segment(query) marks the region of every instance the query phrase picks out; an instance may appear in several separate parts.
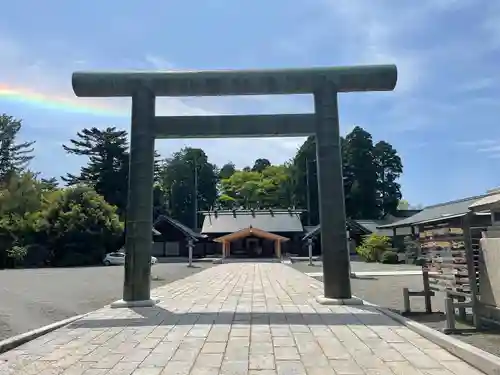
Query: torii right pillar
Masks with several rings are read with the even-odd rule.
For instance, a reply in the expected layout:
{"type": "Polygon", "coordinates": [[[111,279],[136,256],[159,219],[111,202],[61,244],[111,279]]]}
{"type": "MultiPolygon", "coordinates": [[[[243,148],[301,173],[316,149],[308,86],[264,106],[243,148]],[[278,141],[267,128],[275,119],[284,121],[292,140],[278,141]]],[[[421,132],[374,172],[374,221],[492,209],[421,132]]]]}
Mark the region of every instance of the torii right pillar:
{"type": "Polygon", "coordinates": [[[352,297],[350,281],[350,256],[347,241],[345,206],[343,183],[338,107],[338,90],[333,83],[324,82],[313,94],[316,120],[315,124],[319,202],[319,215],[321,227],[321,240],[323,271],[324,295],[317,298],[318,302],[327,305],[363,305],[363,300],[352,297]]]}

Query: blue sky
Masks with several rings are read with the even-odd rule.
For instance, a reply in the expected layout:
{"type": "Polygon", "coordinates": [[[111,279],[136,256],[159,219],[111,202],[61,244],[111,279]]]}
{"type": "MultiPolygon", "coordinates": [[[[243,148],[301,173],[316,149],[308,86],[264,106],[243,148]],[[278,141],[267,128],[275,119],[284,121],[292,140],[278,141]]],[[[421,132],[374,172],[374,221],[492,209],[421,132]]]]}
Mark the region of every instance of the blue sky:
{"type": "MultiPolygon", "coordinates": [[[[71,88],[71,73],[76,70],[111,69],[221,69],[299,67],[362,64],[396,63],[399,70],[398,86],[394,92],[343,94],[340,99],[340,120],[343,134],[357,124],[372,133],[375,141],[383,139],[393,144],[403,158],[404,174],[401,180],[404,197],[413,204],[431,204],[482,193],[500,184],[499,164],[500,158],[500,69],[500,2],[488,0],[285,0],[220,0],[116,1],[18,0],[2,4],[3,17],[0,26],[0,83],[15,87],[27,87],[41,94],[75,98],[71,88]]],[[[65,154],[60,146],[82,128],[88,126],[129,128],[128,116],[116,118],[66,112],[8,101],[0,97],[0,111],[24,119],[23,138],[36,140],[36,159],[31,167],[46,176],[59,176],[67,171],[76,172],[82,160],[65,154]]],[[[176,99],[158,99],[157,113],[174,115],[232,113],[291,113],[312,111],[312,99],[308,96],[256,97],[176,99]]],[[[293,156],[302,139],[270,139],[157,141],[157,147],[165,157],[185,145],[205,148],[211,161],[220,165],[231,160],[241,168],[259,157],[266,157],[275,163],[281,163],[293,156]]],[[[111,99],[78,99],[113,106],[129,111],[130,101],[111,99]]]]}

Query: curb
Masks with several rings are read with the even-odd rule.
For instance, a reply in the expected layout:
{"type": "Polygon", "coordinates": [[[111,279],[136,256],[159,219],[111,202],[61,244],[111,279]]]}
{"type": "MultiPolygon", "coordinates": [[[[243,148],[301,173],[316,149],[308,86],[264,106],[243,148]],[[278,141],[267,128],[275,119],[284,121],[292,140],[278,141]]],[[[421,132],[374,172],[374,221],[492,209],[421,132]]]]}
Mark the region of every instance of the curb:
{"type": "MultiPolygon", "coordinates": [[[[400,271],[355,271],[350,274],[351,278],[366,277],[383,277],[388,276],[386,277],[393,276],[415,276],[422,275],[422,271],[416,270],[402,270],[400,271]]],[[[323,274],[322,272],[310,272],[308,273],[304,273],[308,276],[315,278],[322,278],[323,274]]],[[[320,279],[316,279],[320,281],[320,279]]]]}
{"type": "Polygon", "coordinates": [[[89,314],[83,314],[75,316],[32,330],[9,338],[4,340],[0,341],[0,354],[8,351],[37,338],[53,331],[69,324],[73,322],[82,318],[89,314]]]}
{"type": "Polygon", "coordinates": [[[375,304],[365,301],[366,305],[376,308],[377,310],[437,345],[481,371],[488,375],[500,375],[500,358],[483,350],[433,329],[375,304]]]}
{"type": "MultiPolygon", "coordinates": [[[[363,300],[365,305],[373,307],[380,312],[416,333],[435,344],[446,350],[451,354],[457,357],[477,369],[488,375],[500,375],[500,358],[483,350],[438,331],[412,320],[373,303],[363,300]]],[[[310,287],[317,289],[321,288],[311,283],[310,287]]],[[[313,277],[309,276],[312,279],[319,281],[313,277]]],[[[353,295],[352,297],[359,298],[353,295]]]]}

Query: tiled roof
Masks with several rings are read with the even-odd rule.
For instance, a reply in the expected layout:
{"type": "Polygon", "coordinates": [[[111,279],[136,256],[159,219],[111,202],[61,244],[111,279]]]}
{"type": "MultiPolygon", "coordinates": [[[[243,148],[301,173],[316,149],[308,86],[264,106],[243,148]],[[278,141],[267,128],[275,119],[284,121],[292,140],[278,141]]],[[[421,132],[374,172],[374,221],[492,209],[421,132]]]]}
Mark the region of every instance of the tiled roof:
{"type": "Polygon", "coordinates": [[[478,200],[485,197],[487,194],[485,195],[470,197],[459,200],[444,203],[426,207],[423,210],[412,216],[389,224],[379,226],[380,229],[385,228],[392,228],[403,227],[443,219],[462,216],[469,212],[469,206],[478,200]]]}
{"type": "Polygon", "coordinates": [[[257,210],[253,211],[249,210],[236,210],[234,211],[216,211],[204,213],[205,216],[201,233],[205,234],[210,233],[232,233],[250,227],[256,228],[270,232],[276,233],[283,232],[304,232],[300,217],[300,211],[290,210],[257,210]]]}
{"type": "Polygon", "coordinates": [[[388,236],[392,236],[393,234],[391,229],[380,229],[378,228],[382,225],[389,224],[392,222],[389,220],[355,220],[356,223],[365,228],[371,233],[388,236]]]}
{"type": "Polygon", "coordinates": [[[162,216],[159,216],[154,225],[155,227],[160,223],[163,221],[167,221],[169,223],[175,228],[176,228],[187,236],[193,239],[199,239],[204,238],[206,237],[202,235],[198,233],[197,233],[190,228],[186,226],[178,221],[165,215],[160,215],[162,216]]]}
{"type": "MultiPolygon", "coordinates": [[[[346,222],[347,229],[352,230],[356,230],[365,234],[373,233],[367,228],[359,223],[360,221],[361,220],[357,220],[347,219],[346,222]]],[[[321,225],[318,225],[314,227],[307,227],[306,233],[304,237],[303,236],[303,240],[317,236],[320,232],[321,228],[321,225]]]]}
{"type": "Polygon", "coordinates": [[[500,193],[494,193],[492,194],[487,196],[483,198],[476,201],[469,206],[469,209],[476,212],[478,211],[491,209],[496,207],[499,206],[500,200],[500,193]]]}

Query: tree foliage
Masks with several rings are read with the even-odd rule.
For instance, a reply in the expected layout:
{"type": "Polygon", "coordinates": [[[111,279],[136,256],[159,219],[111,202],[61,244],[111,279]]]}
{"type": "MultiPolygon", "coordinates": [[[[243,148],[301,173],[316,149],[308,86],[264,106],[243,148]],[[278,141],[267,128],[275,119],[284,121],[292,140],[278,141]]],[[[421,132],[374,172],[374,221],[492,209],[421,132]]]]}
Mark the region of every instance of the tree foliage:
{"type": "Polygon", "coordinates": [[[309,136],[301,146],[293,159],[290,171],[293,190],[293,200],[297,207],[303,208],[307,210],[304,215],[306,223],[310,225],[317,225],[319,222],[319,212],[318,208],[319,202],[317,178],[316,153],[316,144],[314,136],[309,136]]]}
{"type": "Polygon", "coordinates": [[[257,172],[261,173],[267,168],[271,166],[271,162],[267,159],[263,158],[258,158],[254,163],[254,165],[251,170],[255,172],[257,172]]]}
{"type": "Polygon", "coordinates": [[[118,130],[114,127],[109,127],[103,130],[93,127],[91,129],[86,128],[77,133],[76,139],[70,139],[70,145],[63,145],[64,150],[70,154],[78,155],[87,157],[88,163],[81,167],[79,175],[68,173],[63,179],[69,186],[83,184],[94,188],[97,193],[103,196],[106,201],[118,208],[119,212],[124,212],[126,207],[127,200],[129,160],[127,135],[126,131],[118,130]]]}
{"type": "Polygon", "coordinates": [[[59,184],[56,178],[54,177],[46,179],[45,178],[41,178],[40,183],[41,181],[41,186],[42,190],[49,191],[54,191],[58,189],[59,184]]]}
{"type": "Polygon", "coordinates": [[[402,197],[401,190],[401,186],[397,181],[402,173],[403,171],[402,162],[396,150],[388,143],[384,141],[379,141],[374,147],[373,151],[374,161],[377,173],[377,187],[379,203],[378,202],[378,207],[382,215],[392,214],[396,212],[398,208],[398,205],[402,197]]]}
{"type": "Polygon", "coordinates": [[[116,212],[116,208],[108,203],[90,187],[84,186],[76,186],[65,189],[51,203],[43,213],[43,217],[47,224],[47,232],[46,243],[50,250],[50,264],[58,266],[90,265],[100,263],[107,252],[114,250],[123,233],[123,227],[116,212]]]}
{"type": "Polygon", "coordinates": [[[363,239],[362,243],[356,248],[356,252],[367,262],[374,262],[382,260],[382,257],[385,252],[390,250],[391,243],[391,239],[388,237],[375,234],[371,234],[363,239]]]}
{"type": "Polygon", "coordinates": [[[245,170],[237,171],[228,178],[221,180],[221,184],[220,188],[222,193],[219,203],[224,208],[285,208],[290,207],[293,199],[293,188],[291,178],[290,166],[282,165],[276,166],[270,165],[260,171],[256,170],[251,171],[245,170]]]}
{"type": "MultiPolygon", "coordinates": [[[[122,236],[126,216],[129,172],[129,157],[127,132],[114,127],[82,129],[64,148],[67,153],[82,157],[84,162],[78,173],[68,173],[62,178],[69,187],[61,189],[56,178],[40,178],[27,170],[32,156],[34,142],[20,142],[18,138],[22,122],[4,114],[0,116],[0,267],[31,264],[84,265],[99,262],[106,251],[115,251],[122,236]]],[[[201,225],[199,211],[221,208],[285,208],[294,207],[306,210],[304,224],[319,225],[319,205],[315,137],[309,137],[300,147],[291,161],[275,166],[266,158],[258,157],[252,165],[239,169],[229,161],[220,168],[211,163],[203,149],[186,147],[159,162],[159,153],[155,154],[153,193],[153,218],[166,214],[191,227],[201,225]]],[[[347,216],[356,219],[376,219],[395,212],[399,208],[411,208],[401,197],[401,187],[398,181],[403,171],[401,158],[391,144],[383,140],[374,143],[370,133],[356,126],[350,133],[339,139],[347,216]]],[[[370,249],[383,247],[383,239],[372,238],[365,241],[360,250],[369,259],[373,258],[370,249]]]]}
{"type": "MultiPolygon", "coordinates": [[[[401,195],[398,179],[402,173],[402,163],[395,149],[387,142],[381,141],[374,145],[371,134],[359,127],[355,127],[345,138],[340,138],[346,212],[347,216],[354,219],[378,219],[396,211],[401,195]]],[[[305,221],[313,225],[319,224],[319,207],[317,179],[316,148],[315,139],[311,135],[299,149],[293,160],[292,178],[294,189],[294,199],[298,207],[307,208],[309,200],[310,209],[305,221]]]]}
{"type": "Polygon", "coordinates": [[[22,121],[6,114],[0,114],[0,183],[5,182],[11,174],[19,173],[24,171],[28,164],[33,158],[33,150],[34,141],[28,142],[20,142],[18,139],[20,131],[22,127],[22,121]]]}
{"type": "Polygon", "coordinates": [[[18,265],[57,265],[62,266],[98,264],[106,251],[116,250],[115,242],[123,232],[123,227],[119,220],[114,207],[110,205],[90,187],[78,186],[60,190],[47,190],[42,182],[37,180],[33,173],[24,173],[20,175],[13,175],[0,191],[0,267],[14,267],[18,265]]]}
{"type": "Polygon", "coordinates": [[[346,184],[351,188],[347,191],[346,198],[346,210],[350,213],[350,217],[356,219],[360,219],[364,218],[371,219],[379,217],[380,213],[377,206],[377,171],[374,158],[372,138],[370,134],[360,127],[356,127],[346,136],[343,151],[343,163],[348,173],[346,173],[346,184]]]}
{"type": "Polygon", "coordinates": [[[208,158],[204,151],[200,149],[186,147],[178,152],[174,153],[172,157],[165,160],[159,169],[160,183],[161,187],[164,192],[169,203],[169,213],[173,217],[186,225],[194,227],[195,215],[199,216],[194,210],[208,210],[213,207],[217,198],[217,193],[218,171],[215,165],[208,162],[208,158]],[[195,204],[195,198],[197,203],[197,208],[195,204]]]}
{"type": "Polygon", "coordinates": [[[229,178],[236,172],[236,168],[235,165],[231,162],[224,164],[221,168],[219,172],[219,178],[222,179],[220,180],[229,178]]]}

